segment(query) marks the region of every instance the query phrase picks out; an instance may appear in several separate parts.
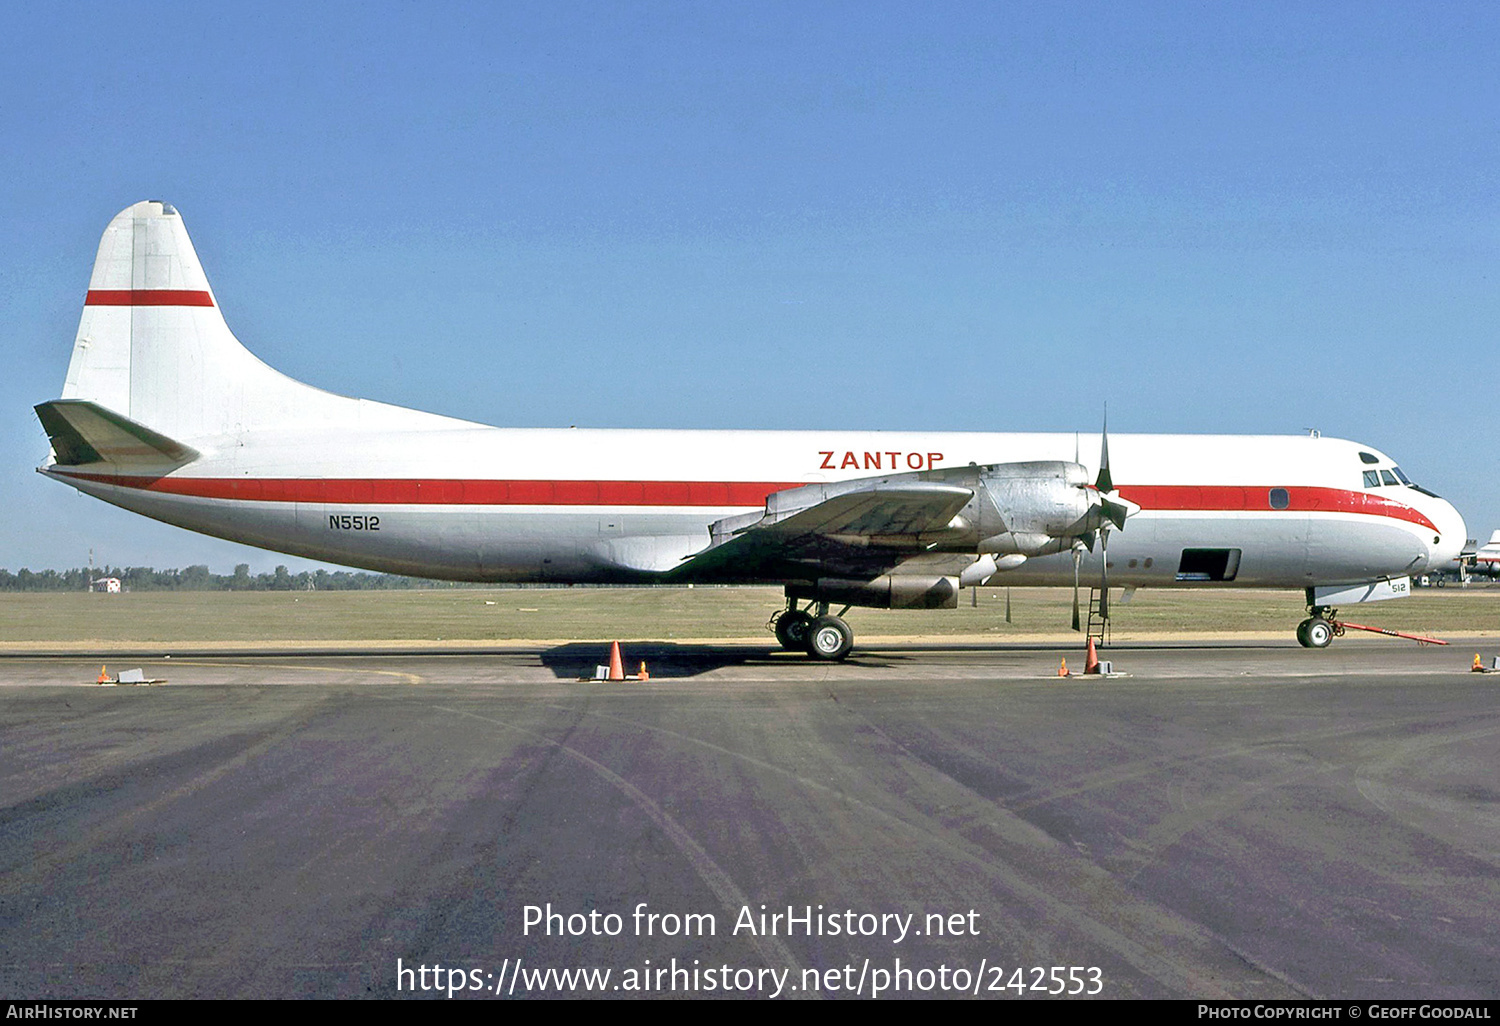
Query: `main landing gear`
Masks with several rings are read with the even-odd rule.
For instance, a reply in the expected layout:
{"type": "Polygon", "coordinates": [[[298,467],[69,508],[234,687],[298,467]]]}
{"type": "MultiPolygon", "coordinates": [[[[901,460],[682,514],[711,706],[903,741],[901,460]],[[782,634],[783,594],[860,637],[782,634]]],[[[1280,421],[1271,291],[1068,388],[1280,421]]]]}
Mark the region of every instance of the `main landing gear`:
{"type": "Polygon", "coordinates": [[[1299,624],[1296,630],[1296,638],[1303,647],[1319,649],[1328,647],[1334,638],[1344,633],[1343,627],[1335,619],[1337,610],[1322,606],[1309,606],[1310,617],[1299,624]]]}
{"type": "Polygon", "coordinates": [[[841,617],[850,607],[845,607],[839,615],[830,615],[828,602],[818,602],[816,615],[811,612],[812,604],[806,609],[798,609],[795,599],[788,598],[788,608],[774,615],[771,625],[777,640],[784,649],[807,652],[812,658],[828,661],[841,661],[849,654],[853,644],[853,631],[841,617]]]}

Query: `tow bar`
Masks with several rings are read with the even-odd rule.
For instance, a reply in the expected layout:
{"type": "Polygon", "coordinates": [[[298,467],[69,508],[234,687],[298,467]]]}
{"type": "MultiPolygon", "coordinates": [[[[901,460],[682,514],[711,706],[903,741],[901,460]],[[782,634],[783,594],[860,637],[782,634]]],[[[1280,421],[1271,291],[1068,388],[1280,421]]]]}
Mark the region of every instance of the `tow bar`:
{"type": "Polygon", "coordinates": [[[1438,645],[1447,646],[1449,642],[1434,638],[1415,635],[1378,627],[1363,625],[1345,621],[1329,620],[1330,625],[1333,629],[1335,637],[1344,635],[1346,629],[1353,629],[1416,641],[1420,645],[1438,645]]]}

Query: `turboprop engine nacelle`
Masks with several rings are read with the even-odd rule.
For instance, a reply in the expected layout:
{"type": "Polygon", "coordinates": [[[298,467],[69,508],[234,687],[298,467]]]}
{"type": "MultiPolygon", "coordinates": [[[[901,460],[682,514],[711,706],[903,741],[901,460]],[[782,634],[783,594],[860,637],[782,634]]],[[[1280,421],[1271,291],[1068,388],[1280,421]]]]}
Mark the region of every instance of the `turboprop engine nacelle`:
{"type": "Polygon", "coordinates": [[[787,585],[787,595],[797,598],[836,602],[865,607],[900,609],[956,608],[959,585],[956,577],[944,575],[887,574],[868,581],[820,577],[813,585],[787,585]]]}
{"type": "Polygon", "coordinates": [[[982,492],[993,508],[981,512],[979,553],[1035,555],[1062,551],[1070,547],[1077,527],[1090,511],[1094,498],[1089,488],[1088,472],[1081,464],[1062,461],[1036,461],[995,465],[984,469],[980,477],[982,492]]]}

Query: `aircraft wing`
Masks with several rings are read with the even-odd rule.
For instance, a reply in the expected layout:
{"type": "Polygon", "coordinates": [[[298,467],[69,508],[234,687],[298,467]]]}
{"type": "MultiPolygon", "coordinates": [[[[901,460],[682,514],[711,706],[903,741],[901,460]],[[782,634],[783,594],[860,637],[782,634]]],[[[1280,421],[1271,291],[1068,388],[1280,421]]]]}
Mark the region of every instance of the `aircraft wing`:
{"type": "Polygon", "coordinates": [[[970,487],[934,482],[903,482],[899,484],[859,483],[809,485],[768,496],[766,510],[717,522],[712,527],[713,543],[669,574],[669,580],[730,580],[835,576],[874,577],[924,551],[926,537],[948,529],[955,516],[974,498],[970,487]]]}

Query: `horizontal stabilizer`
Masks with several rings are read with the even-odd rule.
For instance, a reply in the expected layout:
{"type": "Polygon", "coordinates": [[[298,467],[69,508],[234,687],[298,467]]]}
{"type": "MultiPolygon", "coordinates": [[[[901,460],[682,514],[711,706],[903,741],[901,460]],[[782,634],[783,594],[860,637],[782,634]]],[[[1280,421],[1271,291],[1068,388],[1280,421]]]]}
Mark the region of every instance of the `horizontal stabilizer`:
{"type": "Polygon", "coordinates": [[[133,469],[173,469],[190,462],[200,455],[197,451],[91,401],[63,399],[39,404],[34,408],[49,437],[58,466],[77,466],[102,462],[133,469]]]}

